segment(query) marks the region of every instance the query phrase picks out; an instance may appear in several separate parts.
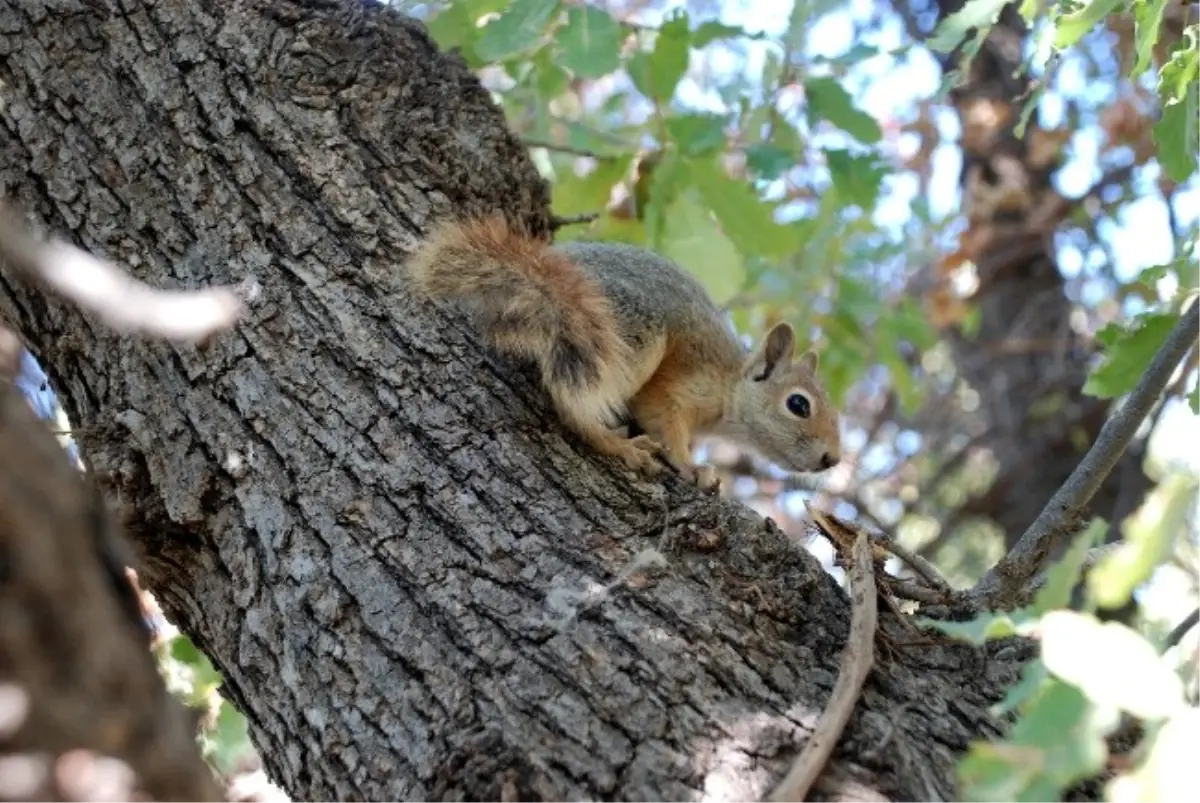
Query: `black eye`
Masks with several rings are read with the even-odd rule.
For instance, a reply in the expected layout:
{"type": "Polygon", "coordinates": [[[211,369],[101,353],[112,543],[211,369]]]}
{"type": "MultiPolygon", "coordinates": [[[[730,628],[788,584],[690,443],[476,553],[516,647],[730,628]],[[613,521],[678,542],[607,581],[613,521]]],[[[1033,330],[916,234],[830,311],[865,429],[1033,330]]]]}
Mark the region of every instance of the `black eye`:
{"type": "Polygon", "coordinates": [[[809,400],[803,394],[792,394],[787,399],[786,403],[788,411],[801,418],[809,418],[811,414],[811,409],[809,400]]]}

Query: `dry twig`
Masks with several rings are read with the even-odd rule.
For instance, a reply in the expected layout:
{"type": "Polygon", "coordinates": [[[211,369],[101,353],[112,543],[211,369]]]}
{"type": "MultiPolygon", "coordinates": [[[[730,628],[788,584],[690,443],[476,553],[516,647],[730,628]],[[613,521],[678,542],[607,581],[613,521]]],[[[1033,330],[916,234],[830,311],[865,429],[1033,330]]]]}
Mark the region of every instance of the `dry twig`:
{"type": "Polygon", "coordinates": [[[86,312],[94,313],[106,324],[119,331],[144,333],[178,341],[200,341],[233,324],[242,313],[243,303],[232,289],[217,287],[191,291],[157,290],[135,279],[110,263],[100,260],[73,246],[60,242],[38,243],[5,205],[0,205],[0,259],[19,273],[53,290],[86,312]]]}
{"type": "Polygon", "coordinates": [[[829,701],[804,749],[785,778],[770,796],[769,801],[802,801],[827,762],[852,713],[874,661],[874,643],[877,620],[877,595],[874,571],[874,561],[869,536],[861,530],[854,542],[849,570],[852,595],[852,619],[848,641],[842,656],[840,672],[829,701]]]}

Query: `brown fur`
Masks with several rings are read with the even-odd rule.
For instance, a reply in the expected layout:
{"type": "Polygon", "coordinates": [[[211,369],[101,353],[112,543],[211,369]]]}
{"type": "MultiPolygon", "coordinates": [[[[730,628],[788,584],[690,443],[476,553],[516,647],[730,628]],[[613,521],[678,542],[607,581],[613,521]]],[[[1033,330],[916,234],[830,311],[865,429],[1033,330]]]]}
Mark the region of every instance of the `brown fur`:
{"type": "Polygon", "coordinates": [[[647,251],[600,245],[576,247],[570,254],[508,228],[501,219],[464,223],[446,223],[435,229],[407,265],[416,294],[461,302],[493,348],[502,353],[535,361],[562,420],[601,453],[621,458],[630,467],[653,475],[661,470],[658,457],[704,487],[716,486],[709,466],[692,467],[690,453],[696,434],[728,435],[793,471],[818,471],[841,458],[838,417],[816,375],[817,357],[811,351],[794,360],[794,333],[785,323],[774,328],[752,356],[746,357],[703,290],[673,264],[647,251]],[[787,411],[784,400],[793,392],[803,392],[811,402],[812,415],[804,420],[787,411]],[[629,440],[613,428],[627,410],[647,434],[629,440]]]}

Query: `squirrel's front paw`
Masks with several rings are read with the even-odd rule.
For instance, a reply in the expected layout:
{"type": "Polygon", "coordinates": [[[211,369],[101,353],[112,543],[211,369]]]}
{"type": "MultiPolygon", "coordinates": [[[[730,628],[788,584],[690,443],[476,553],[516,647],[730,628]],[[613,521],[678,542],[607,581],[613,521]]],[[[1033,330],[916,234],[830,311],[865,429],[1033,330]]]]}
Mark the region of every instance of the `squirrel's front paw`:
{"type": "Polygon", "coordinates": [[[693,472],[693,481],[700,489],[710,493],[715,493],[719,492],[720,486],[720,479],[717,475],[715,468],[708,464],[699,464],[694,467],[693,472]]]}
{"type": "Polygon", "coordinates": [[[646,435],[640,435],[634,438],[623,441],[620,456],[629,468],[652,476],[661,473],[664,468],[657,458],[664,453],[663,446],[646,435]]]}
{"type": "Polygon", "coordinates": [[[684,465],[679,467],[680,473],[684,480],[693,484],[703,491],[710,493],[718,493],[720,486],[720,480],[713,466],[706,464],[698,464],[696,465],[684,465]]]}

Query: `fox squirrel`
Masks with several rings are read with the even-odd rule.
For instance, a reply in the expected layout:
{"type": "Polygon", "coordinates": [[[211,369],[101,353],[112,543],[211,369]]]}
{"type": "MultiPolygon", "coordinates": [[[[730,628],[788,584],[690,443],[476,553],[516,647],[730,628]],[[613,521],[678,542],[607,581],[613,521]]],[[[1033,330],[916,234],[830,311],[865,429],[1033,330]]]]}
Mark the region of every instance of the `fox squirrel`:
{"type": "Polygon", "coordinates": [[[688,480],[710,491],[718,485],[712,466],[691,464],[692,437],[704,434],[727,436],[792,472],[821,472],[840,461],[839,417],[817,377],[818,357],[811,350],[794,359],[795,335],[790,324],[776,324],[754,352],[747,355],[702,285],[675,263],[652,252],[626,244],[574,242],[556,245],[518,233],[499,218],[439,224],[407,263],[413,292],[427,298],[459,301],[496,352],[535,361],[560,418],[598,452],[621,459],[631,468],[653,476],[662,470],[659,457],[688,480]],[[642,433],[631,438],[621,427],[627,413],[642,433]]]}

